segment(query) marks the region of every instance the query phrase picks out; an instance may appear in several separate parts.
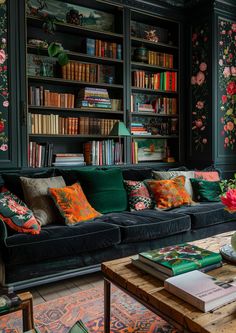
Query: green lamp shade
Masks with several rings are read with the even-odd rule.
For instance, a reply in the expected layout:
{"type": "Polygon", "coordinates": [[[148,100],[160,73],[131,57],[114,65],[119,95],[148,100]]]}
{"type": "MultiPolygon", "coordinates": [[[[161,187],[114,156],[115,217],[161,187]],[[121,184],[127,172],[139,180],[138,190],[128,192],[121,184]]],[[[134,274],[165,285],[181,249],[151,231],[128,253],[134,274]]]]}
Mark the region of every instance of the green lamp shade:
{"type": "Polygon", "coordinates": [[[111,136],[128,136],[132,135],[130,133],[123,122],[119,121],[117,121],[114,125],[112,129],[109,134],[111,136]]]}

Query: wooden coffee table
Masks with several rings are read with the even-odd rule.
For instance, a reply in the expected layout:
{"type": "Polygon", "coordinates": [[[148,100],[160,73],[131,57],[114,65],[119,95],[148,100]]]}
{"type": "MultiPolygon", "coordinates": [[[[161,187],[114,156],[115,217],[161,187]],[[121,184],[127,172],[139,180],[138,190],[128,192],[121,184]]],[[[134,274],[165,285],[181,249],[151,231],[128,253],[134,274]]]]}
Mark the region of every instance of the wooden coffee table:
{"type": "MultiPolygon", "coordinates": [[[[111,283],[115,285],[152,311],[177,328],[179,332],[212,333],[236,333],[236,302],[224,306],[212,312],[204,313],[196,308],[171,294],[166,291],[163,286],[163,282],[133,266],[130,257],[111,261],[102,264],[102,270],[104,277],[104,305],[105,333],[110,333],[110,305],[111,283]]],[[[230,242],[230,237],[233,232],[230,232],[207,238],[203,240],[192,242],[194,244],[213,251],[218,251],[221,246],[230,242]]],[[[223,267],[207,272],[211,275],[223,280],[227,280],[236,276],[236,266],[229,263],[224,263],[223,267]]]]}

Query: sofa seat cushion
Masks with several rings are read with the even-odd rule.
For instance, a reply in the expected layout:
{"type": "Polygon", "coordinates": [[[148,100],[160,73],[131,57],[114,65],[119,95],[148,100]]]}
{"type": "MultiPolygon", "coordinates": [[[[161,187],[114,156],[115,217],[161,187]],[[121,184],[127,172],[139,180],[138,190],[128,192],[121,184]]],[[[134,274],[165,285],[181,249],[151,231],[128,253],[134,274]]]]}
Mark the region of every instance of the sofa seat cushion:
{"type": "Polygon", "coordinates": [[[184,206],[177,208],[173,209],[172,212],[179,213],[181,213],[189,215],[191,219],[191,228],[193,229],[197,229],[207,227],[211,225],[214,225],[227,222],[232,220],[236,220],[236,213],[231,214],[225,210],[225,206],[220,202],[213,202],[209,203],[207,202],[203,202],[193,206],[184,206]]]}
{"type": "Polygon", "coordinates": [[[181,214],[175,214],[177,213],[158,211],[159,210],[146,209],[148,210],[130,212],[114,213],[110,213],[102,216],[94,220],[98,220],[111,223],[120,227],[121,235],[121,239],[122,243],[126,243],[149,240],[184,232],[190,229],[191,224],[189,216],[181,214]]]}
{"type": "Polygon", "coordinates": [[[52,224],[42,227],[40,235],[16,234],[10,236],[5,240],[6,244],[4,257],[7,263],[8,262],[17,264],[38,262],[46,259],[62,257],[73,256],[82,252],[90,251],[109,247],[120,242],[120,232],[119,227],[111,224],[100,222],[82,222],[72,227],[52,224]]]}

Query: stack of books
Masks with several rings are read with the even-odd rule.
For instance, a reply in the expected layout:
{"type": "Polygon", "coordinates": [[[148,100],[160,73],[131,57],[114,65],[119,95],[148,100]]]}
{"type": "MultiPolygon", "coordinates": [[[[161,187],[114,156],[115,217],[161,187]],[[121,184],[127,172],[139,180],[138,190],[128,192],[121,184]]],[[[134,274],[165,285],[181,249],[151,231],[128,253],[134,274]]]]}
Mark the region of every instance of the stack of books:
{"type": "Polygon", "coordinates": [[[79,91],[78,98],[78,107],[100,109],[100,108],[105,109],[111,109],[112,105],[111,106],[111,101],[109,97],[107,89],[101,88],[85,87],[79,91]]]}
{"type": "Polygon", "coordinates": [[[233,279],[227,280],[219,280],[211,276],[199,271],[192,271],[179,276],[171,277],[164,282],[164,286],[166,290],[187,302],[191,304],[199,309],[204,312],[211,311],[236,300],[236,284],[233,279]]]}
{"type": "Polygon", "coordinates": [[[86,165],[85,161],[84,160],[84,155],[81,153],[58,153],[54,155],[54,161],[53,166],[79,166],[86,165]]]}
{"type": "Polygon", "coordinates": [[[164,281],[169,277],[179,275],[190,271],[197,270],[202,270],[200,271],[205,272],[222,266],[222,258],[220,254],[201,248],[197,246],[186,243],[182,244],[149,251],[140,253],[137,258],[132,258],[132,262],[135,266],[156,277],[164,281]]]}
{"type": "Polygon", "coordinates": [[[131,134],[136,135],[151,135],[151,133],[147,131],[147,130],[142,123],[138,123],[132,122],[131,125],[131,134]]]}

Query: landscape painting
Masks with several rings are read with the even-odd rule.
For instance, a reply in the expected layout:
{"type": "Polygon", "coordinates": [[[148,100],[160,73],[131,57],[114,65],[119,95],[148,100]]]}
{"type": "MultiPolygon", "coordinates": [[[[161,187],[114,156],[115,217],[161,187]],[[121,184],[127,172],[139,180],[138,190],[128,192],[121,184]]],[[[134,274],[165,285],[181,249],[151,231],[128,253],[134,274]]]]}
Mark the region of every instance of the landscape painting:
{"type": "MultiPolygon", "coordinates": [[[[114,32],[114,15],[106,12],[101,11],[72,4],[54,0],[47,0],[46,5],[39,13],[47,13],[66,23],[66,15],[70,10],[74,10],[78,11],[78,13],[82,15],[81,21],[81,25],[95,30],[114,32]]],[[[28,8],[31,6],[35,8],[39,7],[41,1],[37,0],[30,0],[27,2],[28,8]]]]}
{"type": "Polygon", "coordinates": [[[135,142],[137,142],[138,146],[138,162],[153,161],[159,161],[163,160],[166,156],[166,146],[167,144],[165,139],[152,139],[147,138],[143,139],[136,139],[135,142]]]}

